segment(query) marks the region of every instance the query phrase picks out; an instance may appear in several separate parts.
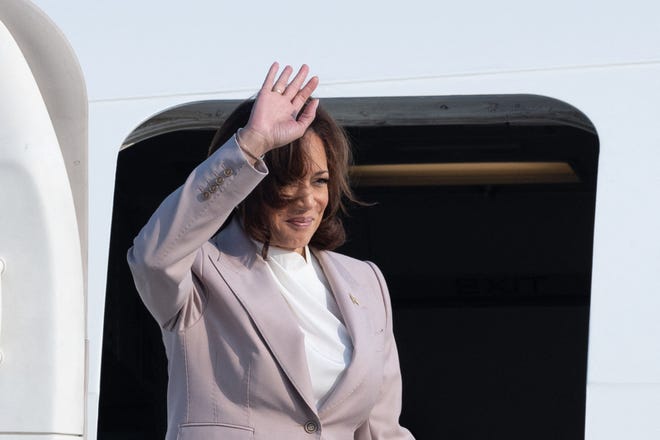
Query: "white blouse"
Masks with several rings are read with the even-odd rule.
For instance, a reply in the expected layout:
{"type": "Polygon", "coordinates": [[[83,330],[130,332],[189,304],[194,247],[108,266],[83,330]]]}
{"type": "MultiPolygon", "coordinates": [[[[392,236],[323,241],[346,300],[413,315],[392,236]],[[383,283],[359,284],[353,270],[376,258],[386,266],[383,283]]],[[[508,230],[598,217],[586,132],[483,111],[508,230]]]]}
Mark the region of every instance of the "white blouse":
{"type": "MultiPolygon", "coordinates": [[[[306,246],[305,249],[306,258],[295,252],[270,246],[266,262],[281,292],[296,318],[304,336],[306,357],[316,404],[318,408],[351,360],[353,348],[351,340],[341,319],[341,315],[326,278],[319,263],[306,246]]],[[[262,243],[257,243],[260,250],[262,243]]]]}

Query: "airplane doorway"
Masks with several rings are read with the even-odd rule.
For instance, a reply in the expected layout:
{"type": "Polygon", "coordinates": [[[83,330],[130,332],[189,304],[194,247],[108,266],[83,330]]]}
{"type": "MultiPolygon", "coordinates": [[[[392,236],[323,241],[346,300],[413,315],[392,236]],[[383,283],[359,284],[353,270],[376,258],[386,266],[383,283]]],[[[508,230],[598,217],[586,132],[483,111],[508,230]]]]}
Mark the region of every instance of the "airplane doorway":
{"type": "MultiPolygon", "coordinates": [[[[484,96],[323,99],[323,104],[346,128],[356,148],[355,185],[360,198],[375,205],[353,208],[346,222],[350,241],[339,251],[378,263],[387,278],[394,307],[395,329],[404,380],[403,423],[419,438],[584,439],[587,350],[598,144],[594,126],[577,109],[553,99],[529,95],[484,96]]],[[[163,112],[136,129],[127,140],[118,161],[106,304],[98,439],[163,439],[165,424],[166,362],[158,328],[139,301],[124,258],[133,238],[162,199],[179,185],[194,166],[203,159],[214,129],[236,102],[213,102],[191,104],[163,112]]]]}

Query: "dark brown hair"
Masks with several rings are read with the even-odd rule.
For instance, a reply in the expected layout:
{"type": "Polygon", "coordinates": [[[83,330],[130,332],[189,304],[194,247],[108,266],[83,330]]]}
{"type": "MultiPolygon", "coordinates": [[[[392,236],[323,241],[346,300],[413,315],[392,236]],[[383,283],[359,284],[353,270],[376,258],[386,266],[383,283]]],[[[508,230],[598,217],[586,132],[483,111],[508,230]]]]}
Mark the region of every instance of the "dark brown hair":
{"type": "MultiPolygon", "coordinates": [[[[315,133],[322,140],[327,159],[329,175],[328,190],[329,199],[321,223],[309,243],[313,247],[324,250],[332,250],[343,244],[346,237],[340,214],[346,214],[346,201],[358,203],[349,185],[348,172],[352,159],[350,144],[344,131],[324,109],[319,105],[316,112],[316,117],[307,130],[315,133]]],[[[267,255],[271,232],[269,223],[268,208],[279,209],[289,202],[282,194],[282,188],[303,178],[311,165],[306,148],[301,148],[302,138],[284,146],[270,151],[263,158],[270,172],[237,208],[246,231],[253,239],[264,243],[263,256],[267,255]]],[[[246,126],[254,103],[252,98],[240,104],[227,118],[215,134],[209,149],[209,156],[219,148],[240,128],[246,126]]]]}

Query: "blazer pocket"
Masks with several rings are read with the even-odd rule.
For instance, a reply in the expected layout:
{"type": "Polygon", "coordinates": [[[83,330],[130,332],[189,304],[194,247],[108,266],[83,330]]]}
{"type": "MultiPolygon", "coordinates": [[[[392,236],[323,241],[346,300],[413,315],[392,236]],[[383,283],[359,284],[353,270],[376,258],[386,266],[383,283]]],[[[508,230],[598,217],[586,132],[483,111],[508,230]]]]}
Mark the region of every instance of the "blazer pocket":
{"type": "Polygon", "coordinates": [[[177,440],[252,440],[254,437],[254,429],[246,426],[221,423],[190,423],[179,425],[179,430],[177,440]]]}

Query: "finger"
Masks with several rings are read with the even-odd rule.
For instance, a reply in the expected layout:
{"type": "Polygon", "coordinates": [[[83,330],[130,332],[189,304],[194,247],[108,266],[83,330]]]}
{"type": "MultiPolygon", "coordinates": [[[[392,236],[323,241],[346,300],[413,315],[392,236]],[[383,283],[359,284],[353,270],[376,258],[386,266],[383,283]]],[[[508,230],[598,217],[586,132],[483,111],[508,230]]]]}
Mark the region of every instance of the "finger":
{"type": "Polygon", "coordinates": [[[279,63],[275,62],[270,66],[270,67],[266,77],[262,86],[262,90],[269,91],[271,91],[273,87],[274,80],[278,70],[279,70],[279,63]]]}
{"type": "Polygon", "coordinates": [[[299,90],[291,102],[296,110],[300,110],[307,101],[311,96],[316,89],[319,83],[319,79],[316,75],[308,80],[304,87],[299,90]]]}
{"type": "Polygon", "coordinates": [[[313,121],[316,115],[316,111],[318,107],[319,103],[319,99],[312,99],[298,116],[297,120],[306,130],[313,121]]]}
{"type": "Polygon", "coordinates": [[[278,79],[273,86],[272,90],[278,93],[283,94],[285,91],[287,86],[288,80],[293,70],[291,66],[287,65],[284,69],[280,75],[278,79]]]}
{"type": "Polygon", "coordinates": [[[293,98],[300,88],[303,83],[309,72],[309,67],[304,63],[300,68],[298,72],[286,89],[285,94],[288,98],[293,98]]]}

